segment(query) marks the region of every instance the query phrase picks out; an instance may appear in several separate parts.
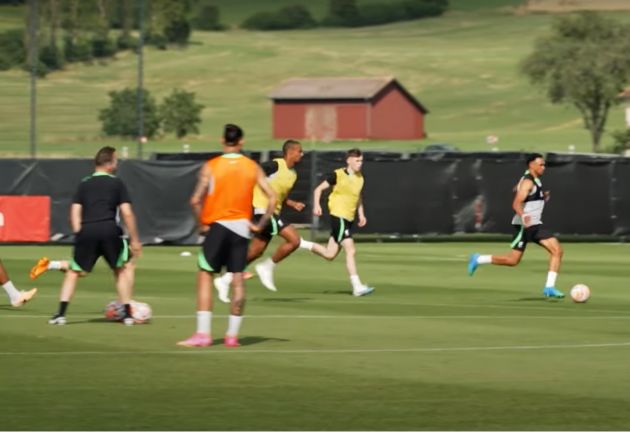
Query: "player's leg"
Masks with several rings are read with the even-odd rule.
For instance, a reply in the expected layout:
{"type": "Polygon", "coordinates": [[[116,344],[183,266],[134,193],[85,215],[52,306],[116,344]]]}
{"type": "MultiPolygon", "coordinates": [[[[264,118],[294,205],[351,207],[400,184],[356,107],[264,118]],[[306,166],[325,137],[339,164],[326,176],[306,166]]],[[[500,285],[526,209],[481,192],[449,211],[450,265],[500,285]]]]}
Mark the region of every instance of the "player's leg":
{"type": "Polygon", "coordinates": [[[37,288],[34,288],[28,291],[19,291],[14,285],[10,279],[8,273],[0,260],[0,283],[6,292],[13,307],[19,307],[25,303],[33,298],[37,292],[37,288]]]}
{"type": "Polygon", "coordinates": [[[117,230],[102,241],[102,254],[113,273],[119,300],[124,309],[123,324],[130,326],[134,324],[131,308],[131,301],[133,293],[133,286],[135,279],[135,266],[131,261],[132,256],[127,240],[120,237],[121,232],[117,230]]]}
{"type": "Polygon", "coordinates": [[[509,253],[502,255],[484,255],[477,253],[472,254],[469,258],[468,263],[468,272],[471,277],[474,274],[479,265],[490,264],[508,266],[515,266],[519,264],[521,260],[527,245],[527,236],[524,228],[521,226],[514,225],[514,234],[510,246],[512,249],[509,253]]]}
{"type": "Polygon", "coordinates": [[[178,342],[177,345],[189,347],[205,347],[212,344],[211,331],[212,311],[213,307],[212,290],[213,281],[212,276],[220,270],[223,264],[224,256],[223,251],[225,239],[225,228],[219,224],[214,223],[211,227],[198,254],[198,267],[196,288],[197,292],[196,332],[188,339],[178,342]]]}
{"type": "MultiPolygon", "coordinates": [[[[248,264],[259,258],[263,254],[272,238],[269,225],[263,229],[263,231],[254,235],[249,245],[247,259],[248,264]]],[[[227,272],[220,276],[217,276],[214,280],[214,284],[217,290],[219,299],[225,303],[230,303],[229,292],[233,278],[233,274],[231,272],[227,272]]],[[[254,219],[259,220],[260,216],[254,219]]]]}
{"type": "Polygon", "coordinates": [[[547,238],[538,239],[538,243],[549,252],[549,267],[545,287],[543,292],[546,297],[561,298],[565,297],[563,293],[555,287],[558,274],[560,268],[563,255],[563,250],[558,240],[554,236],[545,237],[550,234],[542,232],[540,235],[547,238]]]}
{"type": "Polygon", "coordinates": [[[40,276],[44,273],[49,270],[58,270],[63,272],[67,271],[70,267],[70,262],[63,260],[51,260],[46,257],[41,257],[37,262],[31,269],[29,273],[29,277],[34,280],[40,276]]]}
{"type": "Polygon", "coordinates": [[[66,316],[67,309],[76,289],[77,281],[80,276],[84,276],[91,272],[95,264],[101,253],[101,243],[96,233],[85,232],[76,236],[73,251],[73,258],[68,270],[65,273],[60,292],[60,301],[57,312],[51,318],[48,322],[49,324],[62,325],[66,323],[66,316]]]}
{"type": "Polygon", "coordinates": [[[305,249],[309,250],[325,259],[330,260],[334,260],[340,251],[340,244],[344,237],[344,234],[346,230],[344,220],[341,218],[334,216],[330,216],[331,230],[331,235],[326,246],[323,246],[319,244],[301,239],[299,247],[305,249]]]}
{"type": "Polygon", "coordinates": [[[356,260],[356,247],[352,238],[348,237],[341,242],[341,246],[343,247],[346,257],[346,266],[350,279],[354,296],[362,296],[367,295],[373,292],[374,288],[362,284],[357,271],[356,260]]]}
{"type": "Polygon", "coordinates": [[[228,347],[239,347],[238,337],[241,327],[246,300],[243,272],[247,264],[248,239],[247,239],[235,233],[229,232],[229,245],[228,258],[226,262],[227,270],[234,274],[232,284],[233,295],[231,300],[230,313],[227,329],[224,340],[224,345],[228,347]]]}
{"type": "Polygon", "coordinates": [[[325,247],[317,243],[311,243],[310,249],[313,253],[322,257],[330,261],[334,260],[341,250],[340,246],[334,238],[330,237],[328,242],[325,247]]]}
{"type": "Polygon", "coordinates": [[[279,231],[279,235],[283,238],[284,242],[279,246],[271,257],[256,265],[255,269],[259,276],[261,281],[266,288],[272,291],[276,291],[273,274],[275,265],[284,259],[300,246],[300,237],[296,229],[291,225],[284,225],[280,219],[277,219],[277,223],[279,231]]]}

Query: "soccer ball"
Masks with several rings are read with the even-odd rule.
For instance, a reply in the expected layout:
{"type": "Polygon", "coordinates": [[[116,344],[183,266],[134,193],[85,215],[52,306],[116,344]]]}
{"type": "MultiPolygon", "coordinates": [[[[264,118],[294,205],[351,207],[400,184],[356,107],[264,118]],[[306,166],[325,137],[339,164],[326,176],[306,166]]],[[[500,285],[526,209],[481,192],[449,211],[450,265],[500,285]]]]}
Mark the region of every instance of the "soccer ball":
{"type": "Polygon", "coordinates": [[[131,309],[131,313],[134,320],[137,324],[145,323],[151,319],[152,315],[152,309],[147,303],[139,302],[132,300],[130,303],[131,309]]]}
{"type": "MultiPolygon", "coordinates": [[[[152,316],[152,312],[151,308],[147,303],[139,302],[132,300],[130,303],[132,316],[136,324],[145,323],[150,320],[152,316]]],[[[104,312],[105,319],[109,321],[121,321],[124,317],[124,305],[116,301],[112,301],[106,305],[104,312]]]]}
{"type": "Polygon", "coordinates": [[[570,289],[570,295],[573,301],[577,303],[585,303],[590,297],[590,290],[588,286],[584,284],[577,284],[570,289]]]}

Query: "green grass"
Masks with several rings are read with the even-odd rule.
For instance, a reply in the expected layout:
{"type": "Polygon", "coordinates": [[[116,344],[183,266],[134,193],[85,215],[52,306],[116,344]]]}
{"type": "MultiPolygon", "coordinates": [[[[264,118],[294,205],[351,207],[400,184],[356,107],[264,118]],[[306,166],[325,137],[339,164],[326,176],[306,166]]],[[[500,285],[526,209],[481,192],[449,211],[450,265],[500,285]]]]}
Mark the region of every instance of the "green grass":
{"type": "MultiPolygon", "coordinates": [[[[628,246],[619,244],[568,244],[558,286],[564,290],[579,281],[592,287],[593,298],[586,304],[541,299],[547,257],[540,248],[532,247],[518,268],[482,267],[472,279],[465,274],[466,254],[479,250],[490,253],[506,251],[505,243],[419,244],[358,244],[358,259],[361,277],[378,289],[371,297],[352,298],[341,257],[331,264],[299,250],[276,270],[277,294],[265,290],[256,278],[248,283],[249,299],[241,334],[243,346],[230,351],[219,344],[226,327],[228,308],[223,304],[216,305],[213,334],[219,345],[202,349],[181,349],[174,344],[194,331],[194,258],[179,257],[183,247],[147,247],[138,265],[136,297],[151,304],[156,315],[151,323],[130,328],[100,320],[103,306],[115,296],[107,270],[100,264],[91,276],[83,280],[69,309],[68,326],[50,327],[45,321],[54,310],[62,275],[50,272],[37,281],[40,292],[35,300],[19,310],[0,305],[0,401],[1,429],[16,430],[579,430],[626,430],[630,428],[629,323],[627,286],[628,246]]],[[[36,258],[44,254],[58,258],[70,254],[67,247],[3,247],[2,258],[15,283],[22,288],[32,286],[25,275],[36,258]]]]}
{"type": "MultiPolygon", "coordinates": [[[[271,104],[266,95],[283,80],[297,76],[372,76],[393,75],[431,111],[425,123],[430,138],[420,141],[375,141],[358,143],[365,149],[417,150],[431,143],[450,143],[464,150],[489,150],[484,137],[498,134],[500,150],[566,151],[571,144],[579,151],[590,151],[590,139],[576,110],[570,107],[552,105],[518,73],[518,64],[531,50],[534,39],[547,31],[552,18],[544,14],[519,15],[512,13],[517,0],[471,1],[453,1],[453,10],[443,17],[361,29],[319,29],[310,31],[254,32],[235,30],[227,32],[195,32],[188,49],[163,51],[146,49],[145,86],[160,100],[175,87],[195,92],[199,102],[206,106],[202,114],[201,134],[179,141],[170,135],[149,141],[144,151],[180,151],[183,143],[189,144],[192,151],[216,150],[223,123],[235,122],[244,126],[249,149],[272,149],[280,145],[271,138],[271,104]]],[[[131,155],[136,155],[135,143],[101,137],[98,111],[109,104],[107,92],[134,86],[136,81],[136,57],[129,53],[122,53],[106,64],[70,64],[65,71],[51,74],[38,84],[38,151],[41,156],[91,156],[103,145],[127,146],[131,155]]],[[[0,126],[0,156],[23,156],[29,154],[29,78],[22,70],[0,72],[0,126]]],[[[237,2],[221,0],[219,4],[229,22],[237,22],[240,18],[269,3],[249,1],[237,2]]],[[[615,107],[610,113],[608,131],[624,128],[624,107],[615,107]]],[[[336,142],[332,144],[309,143],[306,148],[340,149],[357,143],[336,142]]],[[[325,11],[326,1],[321,0],[308,3],[319,16],[325,11]]],[[[630,20],[630,13],[615,13],[621,19],[630,20]]],[[[612,137],[605,135],[604,145],[612,144],[612,137]]]]}

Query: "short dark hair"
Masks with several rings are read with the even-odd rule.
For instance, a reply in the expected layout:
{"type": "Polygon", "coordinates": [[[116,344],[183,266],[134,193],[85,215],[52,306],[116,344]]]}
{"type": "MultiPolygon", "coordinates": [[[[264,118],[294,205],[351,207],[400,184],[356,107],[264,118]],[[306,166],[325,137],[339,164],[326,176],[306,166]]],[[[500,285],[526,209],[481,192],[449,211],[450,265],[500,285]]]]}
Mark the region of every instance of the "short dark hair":
{"type": "Polygon", "coordinates": [[[300,142],[292,139],[289,139],[285,141],[282,147],[283,156],[284,155],[286,155],[291,148],[296,145],[300,145],[300,142]]]}
{"type": "Polygon", "coordinates": [[[96,154],[95,159],[94,157],[94,162],[96,166],[102,166],[108,163],[111,163],[114,159],[114,154],[117,150],[113,147],[109,146],[105,146],[100,149],[96,154]]]}
{"type": "Polygon", "coordinates": [[[539,158],[543,158],[544,160],[544,156],[542,154],[538,153],[532,153],[528,155],[526,159],[526,166],[529,166],[530,163],[539,158]]]}
{"type": "Polygon", "coordinates": [[[224,141],[227,146],[234,146],[238,145],[239,141],[241,141],[244,136],[243,130],[238,126],[234,124],[226,124],[224,128],[224,136],[223,134],[224,141]]]}
{"type": "Polygon", "coordinates": [[[349,157],[358,157],[362,156],[362,153],[360,149],[358,148],[352,148],[346,152],[346,159],[349,157]]]}

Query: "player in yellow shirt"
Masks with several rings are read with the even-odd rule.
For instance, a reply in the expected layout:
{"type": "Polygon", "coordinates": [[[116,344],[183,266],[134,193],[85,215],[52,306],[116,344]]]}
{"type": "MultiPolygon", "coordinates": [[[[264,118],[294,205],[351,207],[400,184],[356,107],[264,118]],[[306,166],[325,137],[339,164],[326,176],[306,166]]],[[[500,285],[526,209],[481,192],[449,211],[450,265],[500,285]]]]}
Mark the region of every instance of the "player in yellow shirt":
{"type": "Polygon", "coordinates": [[[361,170],[363,159],[361,151],[354,147],[346,153],[346,167],[337,169],[326,178],[314,191],[314,203],[313,214],[320,217],[322,213],[320,202],[322,192],[328,188],[333,187],[328,199],[328,205],[331,221],[331,236],[326,246],[304,240],[300,241],[300,246],[328,260],[334,260],[339,253],[341,245],[346,253],[346,266],[349,274],[354,296],[363,296],[373,292],[374,288],[362,284],[358,275],[355,258],[356,250],[352,235],[352,228],[355,214],[358,214],[358,227],[366,226],[367,220],[365,216],[361,193],[364,184],[364,180],[361,170]]]}
{"type": "MultiPolygon", "coordinates": [[[[249,245],[247,259],[248,264],[262,256],[273,236],[280,235],[284,240],[271,257],[255,266],[256,271],[263,285],[271,291],[277,291],[273,277],[274,266],[292,253],[300,245],[300,236],[293,225],[284,223],[279,216],[283,205],[289,206],[297,211],[301,211],[306,207],[304,203],[291,200],[288,196],[297,179],[297,175],[294,168],[301,160],[303,156],[303,150],[301,144],[294,140],[286,140],[282,148],[283,156],[261,164],[263,170],[271,187],[277,195],[277,202],[272,217],[261,232],[255,233],[249,245]]],[[[268,198],[257,185],[253,194],[254,222],[257,223],[268,206],[268,198]]],[[[233,273],[226,273],[214,280],[221,302],[229,302],[229,291],[233,273]]]]}

